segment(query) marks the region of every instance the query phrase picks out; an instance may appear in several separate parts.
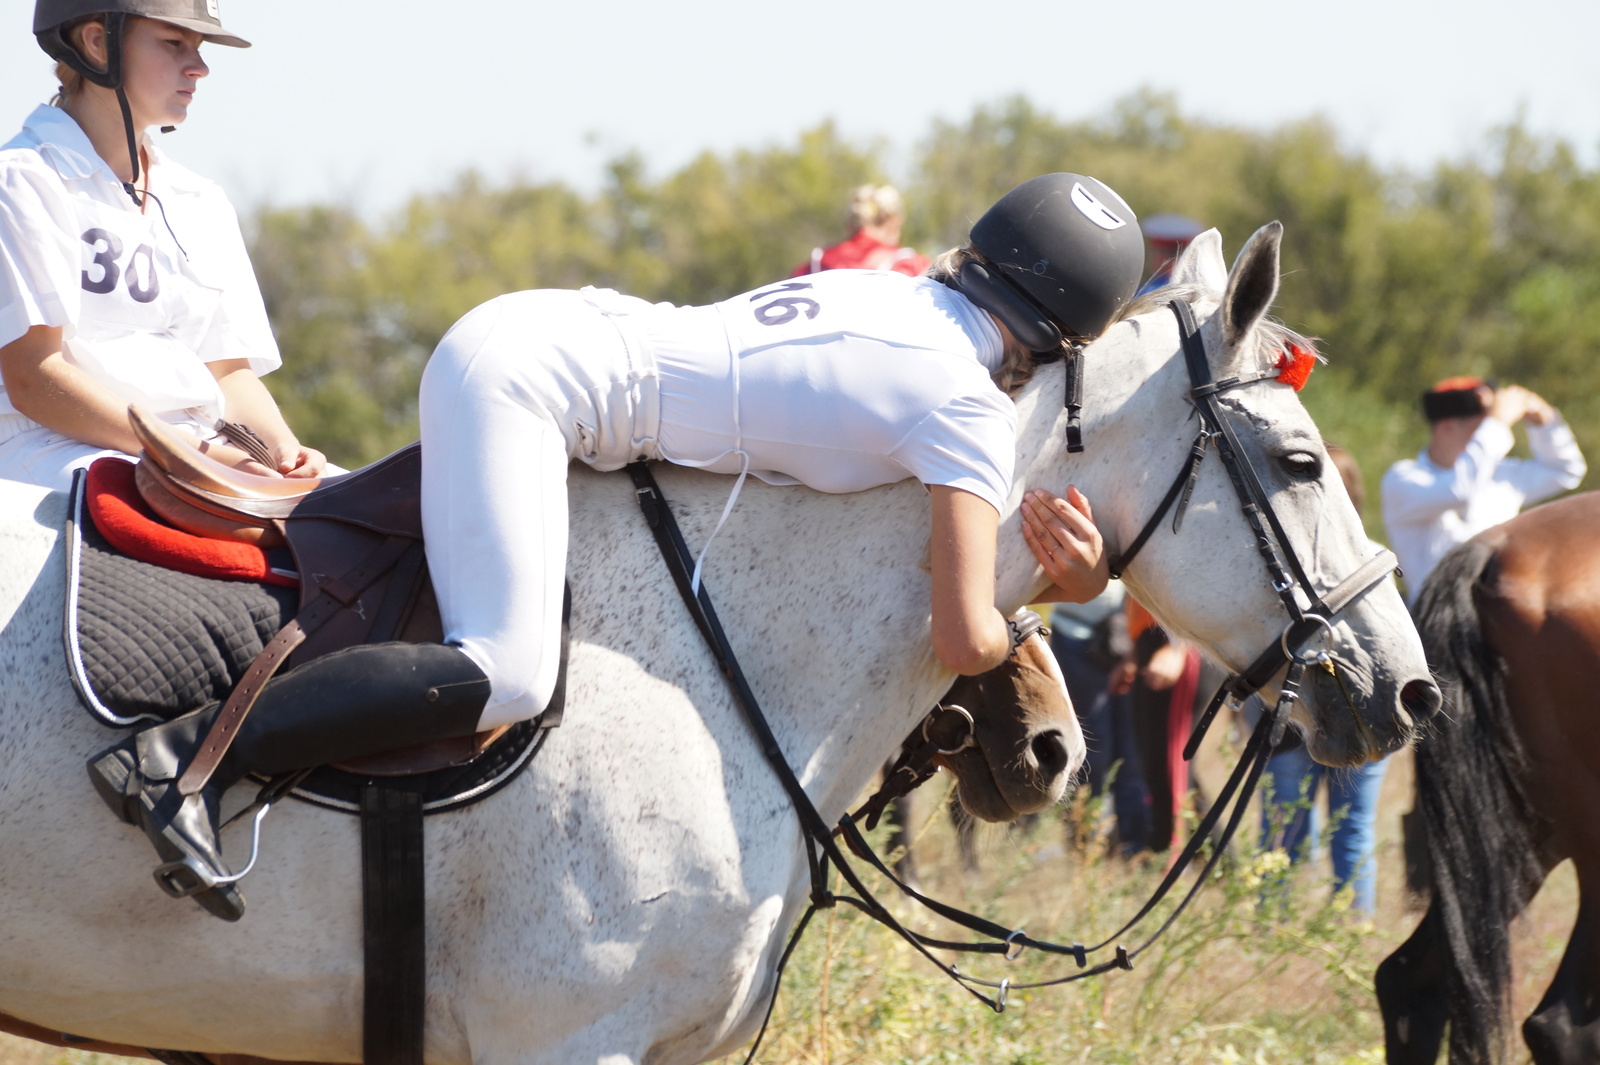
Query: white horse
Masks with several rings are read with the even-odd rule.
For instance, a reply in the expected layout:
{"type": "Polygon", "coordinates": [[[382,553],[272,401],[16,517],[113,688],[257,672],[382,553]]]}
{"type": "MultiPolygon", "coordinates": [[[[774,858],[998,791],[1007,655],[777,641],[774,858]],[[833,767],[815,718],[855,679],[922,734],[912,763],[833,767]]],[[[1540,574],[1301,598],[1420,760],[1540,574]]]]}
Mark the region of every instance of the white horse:
{"type": "MultiPolygon", "coordinates": [[[[573,642],[566,719],[528,770],[488,803],[427,819],[428,975],[425,1054],[429,1063],[698,1063],[730,1052],[752,1036],[771,993],[775,959],[807,896],[808,874],[796,818],[669,581],[625,476],[572,475],[573,642]]],[[[63,497],[7,484],[0,495],[0,1013],[52,1029],[119,1043],[320,1062],[358,1062],[363,971],[356,819],[288,802],[269,819],[262,866],[244,883],[251,909],[230,926],[155,889],[148,841],[107,815],[88,783],[83,762],[113,738],[76,704],[61,651],[63,497]]],[[[706,582],[784,750],[824,818],[837,818],[952,679],[929,652],[926,492],[911,481],[851,496],[750,484],[708,558],[706,582]]],[[[1086,353],[1083,457],[1064,453],[1061,365],[1044,367],[1018,398],[1017,485],[1002,521],[995,598],[1006,612],[1027,602],[1047,584],[1022,539],[1018,506],[1024,489],[1079,484],[1093,501],[1110,549],[1126,545],[1159,501],[1195,434],[1172,313],[1158,308],[1118,324],[1086,353]]],[[[1237,670],[1276,640],[1287,622],[1220,464],[1205,465],[1182,533],[1161,529],[1126,574],[1132,591],[1170,628],[1237,670]]],[[[1413,711],[1434,699],[1419,642],[1393,584],[1384,580],[1337,618],[1332,630],[1355,706],[1310,683],[1295,716],[1322,761],[1349,764],[1406,742],[1413,711]]],[[[1312,423],[1291,388],[1269,380],[1229,394],[1244,440],[1305,567],[1325,591],[1373,553],[1312,423]]],[[[1268,365],[1274,341],[1261,323],[1278,285],[1277,226],[1255,235],[1228,274],[1215,231],[1195,241],[1176,271],[1204,324],[1217,377],[1268,365]]],[[[728,493],[727,479],[671,468],[660,476],[693,548],[704,542],[728,493]]]]}

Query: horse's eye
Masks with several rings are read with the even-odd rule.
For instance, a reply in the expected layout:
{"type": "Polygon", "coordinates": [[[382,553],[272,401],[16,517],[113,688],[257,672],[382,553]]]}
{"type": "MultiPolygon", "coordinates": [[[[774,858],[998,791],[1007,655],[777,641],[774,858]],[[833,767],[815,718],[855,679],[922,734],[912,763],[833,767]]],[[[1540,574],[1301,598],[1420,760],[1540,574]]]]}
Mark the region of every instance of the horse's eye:
{"type": "Polygon", "coordinates": [[[1297,479],[1312,480],[1319,478],[1321,473],[1321,461],[1319,457],[1309,452],[1292,452],[1283,456],[1279,460],[1281,466],[1287,474],[1297,479]]]}

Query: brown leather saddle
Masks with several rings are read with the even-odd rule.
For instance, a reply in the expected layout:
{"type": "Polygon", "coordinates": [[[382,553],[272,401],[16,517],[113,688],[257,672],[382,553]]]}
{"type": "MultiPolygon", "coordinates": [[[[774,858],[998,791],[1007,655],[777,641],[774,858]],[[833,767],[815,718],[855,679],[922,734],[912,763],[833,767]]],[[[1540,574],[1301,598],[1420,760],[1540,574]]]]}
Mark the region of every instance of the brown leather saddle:
{"type": "MultiPolygon", "coordinates": [[[[293,479],[254,475],[228,467],[206,455],[165,422],[131,406],[129,420],[145,452],[135,471],[137,488],[150,508],[177,528],[211,539],[243,541],[265,547],[288,546],[300,577],[300,610],[253,662],[221,713],[243,704],[240,718],[262,685],[287,662],[291,667],[351,645],[387,641],[438,642],[444,634],[424,554],[420,507],[421,446],[415,443],[355,472],[318,479],[293,479]]],[[[505,728],[365,758],[336,767],[367,776],[402,776],[470,762],[508,732],[505,728]]]]}

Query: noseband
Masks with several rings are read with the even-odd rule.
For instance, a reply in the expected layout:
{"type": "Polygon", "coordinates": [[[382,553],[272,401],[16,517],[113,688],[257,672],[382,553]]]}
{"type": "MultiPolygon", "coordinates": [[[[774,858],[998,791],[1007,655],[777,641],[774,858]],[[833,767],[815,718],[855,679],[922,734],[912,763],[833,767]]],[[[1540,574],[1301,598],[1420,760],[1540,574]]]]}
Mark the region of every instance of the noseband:
{"type": "Polygon", "coordinates": [[[1169,510],[1173,510],[1172,531],[1178,534],[1206,453],[1213,445],[1229,476],[1274,590],[1290,618],[1280,637],[1245,668],[1225,680],[1200,717],[1184,749],[1184,758],[1191,759],[1221,706],[1229,696],[1242,700],[1263,688],[1286,664],[1288,668],[1273,726],[1272,745],[1281,740],[1289,705],[1296,697],[1305,667],[1315,662],[1333,673],[1334,617],[1399,567],[1393,552],[1382,549],[1324,595],[1319,595],[1300,561],[1247,453],[1243,449],[1219,397],[1227,392],[1278,377],[1277,368],[1250,376],[1214,380],[1204,339],[1188,301],[1176,300],[1167,303],[1177,320],[1191,388],[1188,395],[1201,424],[1186,461],[1157,508],[1125,552],[1110,560],[1110,575],[1119,578],[1159,526],[1169,510]],[[1329,649],[1312,655],[1299,649],[1320,632],[1327,634],[1329,649]]]}

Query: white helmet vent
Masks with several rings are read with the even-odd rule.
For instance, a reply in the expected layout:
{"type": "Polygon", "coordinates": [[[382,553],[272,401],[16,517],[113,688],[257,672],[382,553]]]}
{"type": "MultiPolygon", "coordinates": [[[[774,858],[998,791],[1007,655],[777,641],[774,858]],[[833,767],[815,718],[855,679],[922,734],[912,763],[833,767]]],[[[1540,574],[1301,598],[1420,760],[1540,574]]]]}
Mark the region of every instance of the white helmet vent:
{"type": "Polygon", "coordinates": [[[1075,182],[1070,195],[1073,204],[1086,218],[1104,230],[1111,231],[1121,228],[1128,223],[1121,218],[1098,199],[1080,183],[1075,182]]]}

